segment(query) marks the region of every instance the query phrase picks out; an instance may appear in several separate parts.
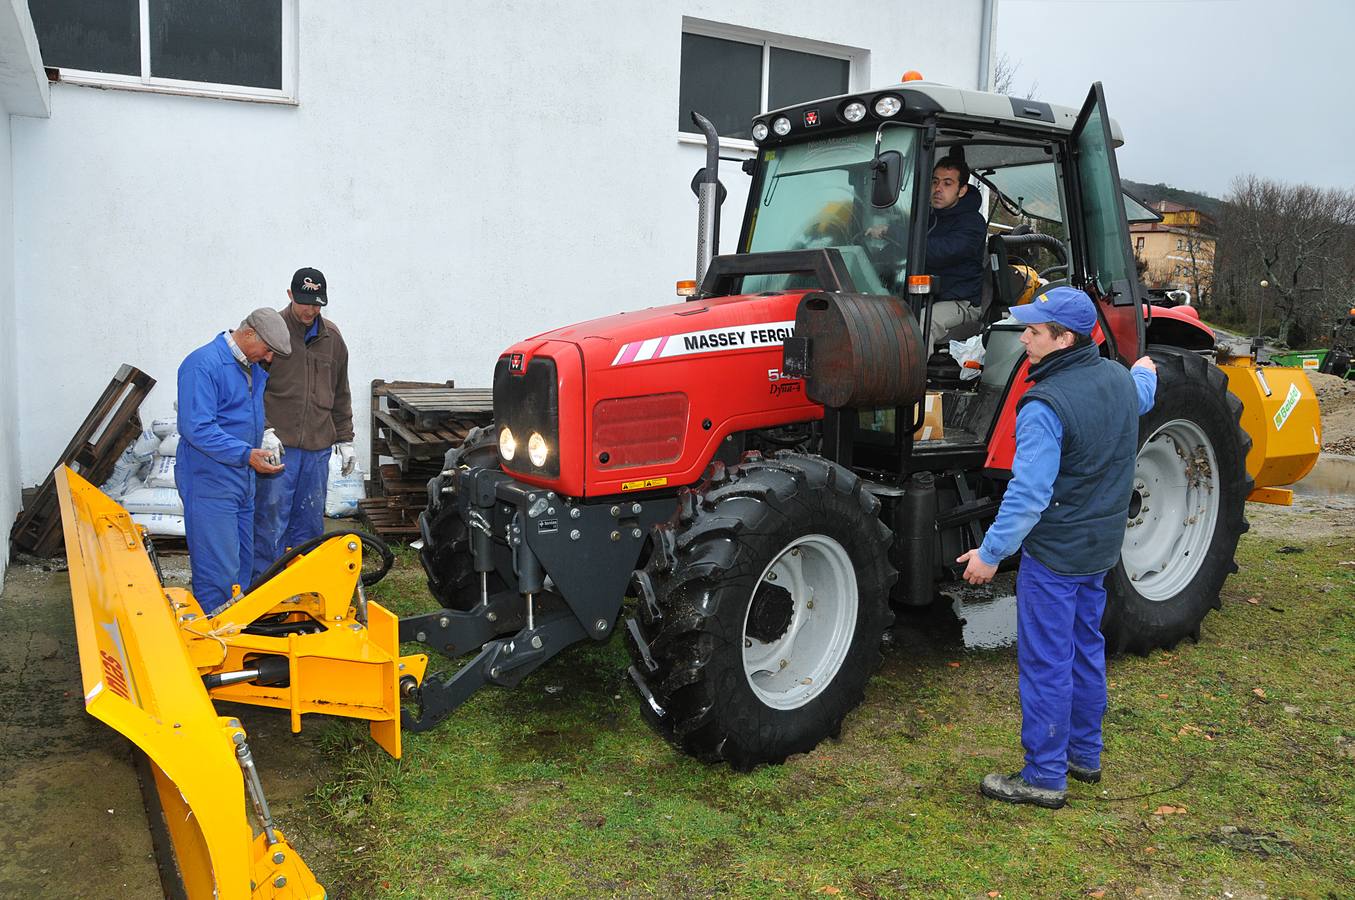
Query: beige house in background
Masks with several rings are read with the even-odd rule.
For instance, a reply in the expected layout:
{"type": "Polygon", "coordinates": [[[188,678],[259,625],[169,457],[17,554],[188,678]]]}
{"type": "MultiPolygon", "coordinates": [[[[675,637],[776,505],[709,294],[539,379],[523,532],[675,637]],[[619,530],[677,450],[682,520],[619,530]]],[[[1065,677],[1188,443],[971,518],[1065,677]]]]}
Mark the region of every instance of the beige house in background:
{"type": "Polygon", "coordinates": [[[1161,222],[1130,224],[1130,236],[1135,255],[1146,264],[1145,281],[1148,289],[1160,291],[1182,289],[1190,291],[1193,299],[1198,301],[1200,293],[1209,291],[1212,284],[1214,254],[1215,250],[1214,225],[1211,219],[1199,210],[1169,201],[1160,201],[1149,206],[1163,217],[1161,222]]]}

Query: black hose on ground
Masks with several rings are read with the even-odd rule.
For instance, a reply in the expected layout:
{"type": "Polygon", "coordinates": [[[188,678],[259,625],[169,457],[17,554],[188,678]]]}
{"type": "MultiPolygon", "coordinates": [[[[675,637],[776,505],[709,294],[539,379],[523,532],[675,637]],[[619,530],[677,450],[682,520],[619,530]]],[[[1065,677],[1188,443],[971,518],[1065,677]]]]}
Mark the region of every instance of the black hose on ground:
{"type": "Polygon", "coordinates": [[[394,564],[394,555],[388,544],[375,535],[355,529],[346,529],[320,535],[290,549],[270,565],[268,569],[253,582],[245,593],[251,593],[264,583],[279,573],[294,559],[313,550],[331,538],[350,535],[359,539],[365,551],[369,548],[375,549],[380,557],[382,565],[375,571],[364,571],[361,575],[361,583],[365,586],[371,586],[380,581],[394,564]]]}

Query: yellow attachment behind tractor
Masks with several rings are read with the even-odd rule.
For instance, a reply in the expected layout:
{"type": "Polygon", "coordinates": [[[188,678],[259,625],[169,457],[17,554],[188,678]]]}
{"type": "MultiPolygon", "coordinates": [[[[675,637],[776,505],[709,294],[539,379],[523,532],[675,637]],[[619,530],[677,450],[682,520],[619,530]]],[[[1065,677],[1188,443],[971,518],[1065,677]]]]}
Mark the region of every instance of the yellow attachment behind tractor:
{"type": "Polygon", "coordinates": [[[147,758],[183,888],[189,898],[322,898],[326,892],[272,821],[240,720],[216,714],[213,698],[289,710],[293,731],[300,731],[302,714],[317,712],[369,720],[372,737],[394,757],[401,753],[400,693],[423,680],[426,656],[398,656],[398,619],[360,591],[361,545],[356,537],[341,533],[299,557],[275,576],[208,618],[189,591],[164,587],[144,543],[144,534],[126,511],[65,466],[57,474],[86,707],[88,712],[131,740],[147,758]],[[259,827],[252,826],[245,809],[248,795],[259,827]]]}
{"type": "Polygon", "coordinates": [[[1242,402],[1243,408],[1240,424],[1253,441],[1246,462],[1248,473],[1254,480],[1254,488],[1248,500],[1283,505],[1292,504],[1292,490],[1277,486],[1294,484],[1308,474],[1316,463],[1321,450],[1321,419],[1316,395],[1304,371],[1298,367],[1260,366],[1248,355],[1225,357],[1221,355],[1217,363],[1229,380],[1229,390],[1242,402]]]}

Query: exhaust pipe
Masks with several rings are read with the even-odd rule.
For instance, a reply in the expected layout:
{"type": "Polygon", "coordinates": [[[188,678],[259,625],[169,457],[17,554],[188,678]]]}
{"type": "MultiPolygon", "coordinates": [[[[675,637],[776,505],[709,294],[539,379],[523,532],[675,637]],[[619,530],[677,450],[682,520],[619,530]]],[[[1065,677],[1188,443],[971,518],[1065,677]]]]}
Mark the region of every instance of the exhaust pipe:
{"type": "Polygon", "coordinates": [[[696,270],[695,279],[699,288],[712,259],[719,251],[720,206],[723,201],[724,191],[718,180],[718,163],[719,159],[718,134],[709,119],[694,111],[690,114],[692,120],[703,133],[706,140],[706,165],[696,173],[692,183],[692,188],[698,199],[698,224],[696,270]]]}

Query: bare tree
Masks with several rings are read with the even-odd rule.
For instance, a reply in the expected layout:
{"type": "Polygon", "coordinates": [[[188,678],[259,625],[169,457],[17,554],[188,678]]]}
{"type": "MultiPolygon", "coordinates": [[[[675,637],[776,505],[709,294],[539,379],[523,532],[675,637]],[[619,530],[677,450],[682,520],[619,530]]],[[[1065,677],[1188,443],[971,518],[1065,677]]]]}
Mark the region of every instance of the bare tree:
{"type": "Polygon", "coordinates": [[[1308,338],[1322,333],[1355,292],[1355,190],[1322,189],[1306,185],[1291,185],[1251,175],[1235,178],[1220,222],[1219,249],[1215,269],[1236,313],[1246,314],[1263,303],[1274,320],[1278,342],[1287,344],[1293,338],[1308,338]],[[1269,286],[1262,292],[1260,285],[1263,280],[1269,286]]]}
{"type": "MultiPolygon", "coordinates": [[[[1022,64],[1018,61],[1013,61],[1007,52],[1002,52],[997,58],[993,73],[993,92],[1011,96],[1014,90],[1015,77],[1022,64]]],[[[1038,81],[1032,83],[1029,89],[1024,95],[1024,99],[1034,99],[1038,85],[1038,81]]]]}

